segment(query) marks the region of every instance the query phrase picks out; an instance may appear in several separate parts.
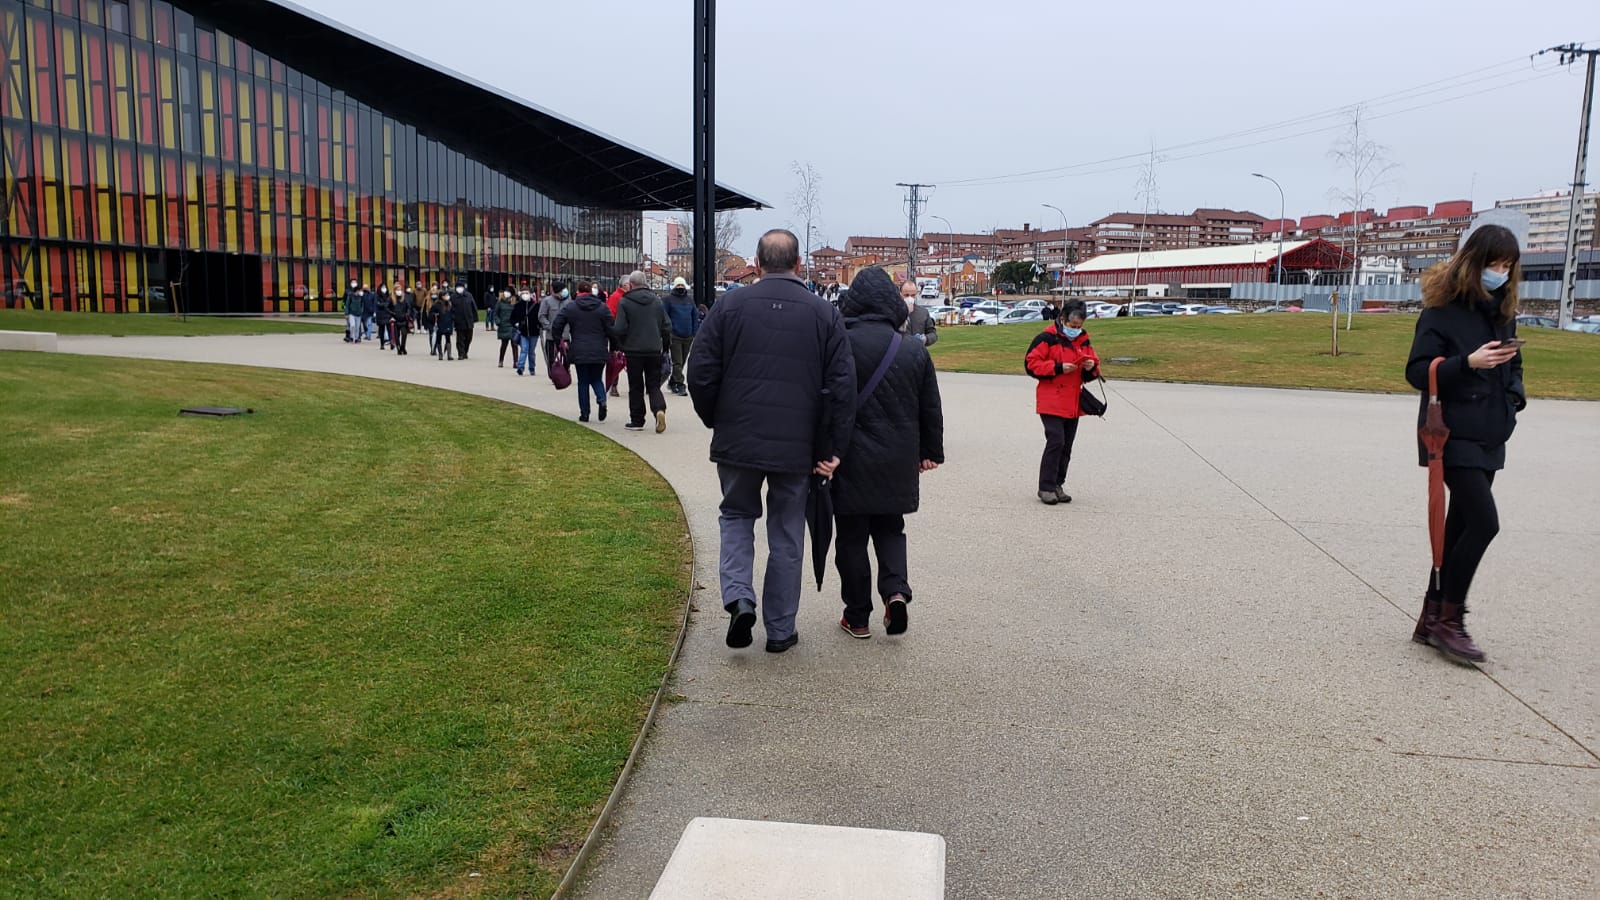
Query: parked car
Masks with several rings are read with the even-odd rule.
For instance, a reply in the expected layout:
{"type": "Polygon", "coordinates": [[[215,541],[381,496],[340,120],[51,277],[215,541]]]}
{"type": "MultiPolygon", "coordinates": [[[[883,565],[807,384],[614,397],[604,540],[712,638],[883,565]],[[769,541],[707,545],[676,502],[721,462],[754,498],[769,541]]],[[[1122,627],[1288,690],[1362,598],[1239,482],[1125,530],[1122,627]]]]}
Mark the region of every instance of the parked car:
{"type": "Polygon", "coordinates": [[[1133,303],[1129,305],[1129,315],[1137,317],[1140,316],[1155,316],[1166,315],[1167,312],[1162,305],[1155,303],[1144,301],[1133,303]]]}
{"type": "Polygon", "coordinates": [[[1232,307],[1226,306],[1220,306],[1215,305],[1206,307],[1205,313],[1210,314],[1215,314],[1228,315],[1241,314],[1242,311],[1232,307]]]}
{"type": "Polygon", "coordinates": [[[1010,306],[997,300],[985,300],[969,308],[975,311],[986,312],[995,315],[1001,315],[1011,308],[1010,306]]]}
{"type": "Polygon", "coordinates": [[[998,324],[1010,324],[1026,322],[1038,322],[1044,320],[1040,310],[1033,308],[1022,308],[1018,307],[1007,311],[1000,315],[998,324]]]}
{"type": "Polygon", "coordinates": [[[1529,314],[1525,314],[1516,316],[1516,321],[1517,325],[1522,326],[1544,328],[1558,328],[1559,324],[1557,319],[1549,317],[1529,314]]]}
{"type": "Polygon", "coordinates": [[[1087,318],[1114,318],[1121,308],[1118,304],[1101,301],[1091,301],[1086,304],[1087,318]]]}
{"type": "Polygon", "coordinates": [[[1581,321],[1574,321],[1566,327],[1566,331],[1578,332],[1592,334],[1600,334],[1600,323],[1581,321]]]}
{"type": "Polygon", "coordinates": [[[998,317],[997,313],[983,311],[973,308],[964,311],[964,320],[967,324],[976,325],[985,325],[996,324],[998,317]]]}
{"type": "Polygon", "coordinates": [[[991,299],[987,297],[972,295],[965,295],[955,298],[953,304],[963,309],[967,309],[991,299]]]}
{"type": "Polygon", "coordinates": [[[1092,291],[1087,295],[1097,297],[1115,297],[1119,296],[1119,291],[1112,289],[1102,289],[1098,290],[1092,291]]]}
{"type": "Polygon", "coordinates": [[[1188,304],[1179,304],[1177,308],[1171,313],[1175,315],[1189,316],[1207,314],[1212,310],[1207,304],[1194,303],[1188,304]]]}
{"type": "Polygon", "coordinates": [[[1050,306],[1050,302],[1042,299],[1031,299],[1018,302],[1011,308],[1015,309],[1027,309],[1042,310],[1050,306]]]}

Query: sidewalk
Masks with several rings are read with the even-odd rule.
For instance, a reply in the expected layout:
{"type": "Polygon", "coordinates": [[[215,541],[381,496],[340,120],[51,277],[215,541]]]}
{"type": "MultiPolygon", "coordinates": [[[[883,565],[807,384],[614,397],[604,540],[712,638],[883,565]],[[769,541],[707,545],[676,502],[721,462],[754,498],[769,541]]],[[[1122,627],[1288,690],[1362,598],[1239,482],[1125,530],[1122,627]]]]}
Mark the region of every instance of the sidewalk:
{"type": "MultiPolygon", "coordinates": [[[[922,512],[908,519],[916,598],[905,638],[858,641],[840,632],[836,578],[804,596],[798,647],[782,656],[726,648],[716,586],[717,479],[705,455],[709,437],[684,400],[671,398],[667,434],[623,432],[620,409],[596,428],[642,454],[682,496],[696,545],[696,610],[673,687],[684,701],[666,706],[580,893],[590,898],[645,897],[689,819],[704,815],[935,832],[948,839],[948,897],[1427,895],[1591,896],[1600,876],[1600,608],[1596,608],[1600,491],[1591,456],[1600,404],[1532,401],[1510,449],[1510,467],[1496,483],[1503,529],[1478,578],[1472,627],[1493,660],[1482,672],[1449,665],[1407,639],[1426,573],[1425,480],[1413,453],[1414,398],[1152,384],[1117,384],[1107,419],[1083,424],[1068,485],[1074,504],[1047,508],[1032,498],[1041,435],[1026,378],[942,374],[949,464],[926,477],[922,512]]],[[[436,362],[420,352],[404,358],[318,335],[188,338],[66,338],[60,350],[345,372],[471,391],[575,418],[576,394],[494,367],[495,342],[478,341],[471,362],[436,362]]]]}

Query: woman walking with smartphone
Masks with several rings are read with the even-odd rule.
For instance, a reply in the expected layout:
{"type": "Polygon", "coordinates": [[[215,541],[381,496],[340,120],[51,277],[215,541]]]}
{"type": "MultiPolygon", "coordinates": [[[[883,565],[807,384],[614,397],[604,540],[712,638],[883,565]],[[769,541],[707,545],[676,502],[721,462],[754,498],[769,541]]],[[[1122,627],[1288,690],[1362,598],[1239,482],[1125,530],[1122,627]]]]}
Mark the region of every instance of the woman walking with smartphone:
{"type": "MultiPolygon", "coordinates": [[[[1425,420],[1429,398],[1430,369],[1437,358],[1438,396],[1450,435],[1443,452],[1444,481],[1449,493],[1442,563],[1436,580],[1431,572],[1422,612],[1413,631],[1413,641],[1430,644],[1449,660],[1468,665],[1487,659],[1464,627],[1468,593],[1481,560],[1500,527],[1492,489],[1496,473],[1505,465],[1505,446],[1526,403],[1519,340],[1515,336],[1521,251],[1514,235],[1505,227],[1490,225],[1475,229],[1452,258],[1429,269],[1422,278],[1423,303],[1406,369],[1407,381],[1422,393],[1419,426],[1425,420]]],[[[1427,454],[1418,442],[1422,465],[1427,465],[1427,454]]]]}

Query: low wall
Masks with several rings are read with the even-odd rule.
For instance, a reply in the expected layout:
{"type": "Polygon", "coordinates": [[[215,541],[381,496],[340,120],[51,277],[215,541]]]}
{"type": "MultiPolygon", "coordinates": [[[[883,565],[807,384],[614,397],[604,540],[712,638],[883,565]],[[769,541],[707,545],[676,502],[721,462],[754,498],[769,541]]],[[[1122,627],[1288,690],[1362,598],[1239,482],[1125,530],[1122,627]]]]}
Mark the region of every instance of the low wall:
{"type": "Polygon", "coordinates": [[[57,352],[57,334],[49,332],[13,331],[0,330],[0,350],[51,352],[57,352]]]}

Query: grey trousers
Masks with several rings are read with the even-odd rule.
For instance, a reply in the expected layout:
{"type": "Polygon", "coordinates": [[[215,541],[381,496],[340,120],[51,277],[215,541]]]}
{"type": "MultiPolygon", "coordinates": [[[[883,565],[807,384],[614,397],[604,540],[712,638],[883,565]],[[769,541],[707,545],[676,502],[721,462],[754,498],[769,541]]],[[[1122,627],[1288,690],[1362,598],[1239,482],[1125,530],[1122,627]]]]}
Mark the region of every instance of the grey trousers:
{"type": "Polygon", "coordinates": [[[794,633],[802,583],[805,536],[805,509],[810,476],[803,474],[778,474],[718,464],[718,472],[723,496],[719,518],[721,543],[719,569],[723,606],[731,610],[739,600],[757,601],[753,585],[755,552],[754,524],[763,514],[761,490],[764,481],[767,487],[768,545],[769,554],[759,606],[768,640],[782,640],[794,633]]]}

